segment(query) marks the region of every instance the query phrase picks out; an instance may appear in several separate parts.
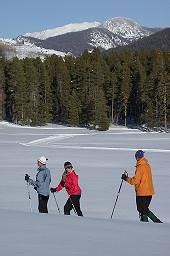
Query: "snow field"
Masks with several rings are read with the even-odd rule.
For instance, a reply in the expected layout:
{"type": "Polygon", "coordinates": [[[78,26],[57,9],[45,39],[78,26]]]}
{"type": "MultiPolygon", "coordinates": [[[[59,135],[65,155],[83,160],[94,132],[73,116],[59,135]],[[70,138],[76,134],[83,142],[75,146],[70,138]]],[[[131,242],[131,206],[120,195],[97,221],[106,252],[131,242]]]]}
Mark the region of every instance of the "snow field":
{"type": "MultiPolygon", "coordinates": [[[[0,150],[1,158],[0,165],[1,175],[0,198],[0,215],[1,237],[0,241],[1,255],[6,256],[13,254],[14,256],[23,255],[64,255],[91,256],[95,255],[100,256],[124,255],[141,256],[169,255],[170,246],[170,206],[169,202],[170,188],[169,158],[170,154],[170,134],[160,133],[143,133],[139,131],[116,127],[106,132],[99,132],[78,128],[65,127],[52,125],[41,128],[22,127],[0,122],[0,150]],[[81,207],[85,218],[76,217],[74,213],[70,216],[59,215],[52,195],[49,201],[49,215],[38,215],[37,206],[37,194],[30,186],[31,200],[33,212],[29,212],[29,201],[24,176],[26,172],[33,178],[35,178],[37,168],[36,163],[37,158],[42,155],[49,157],[48,166],[51,171],[52,179],[51,187],[57,185],[61,177],[64,161],[70,160],[79,176],[80,185],[82,189],[81,207]],[[138,149],[143,149],[152,167],[156,194],[151,202],[150,209],[165,223],[161,224],[147,223],[140,223],[136,209],[134,188],[123,182],[123,184],[112,220],[109,220],[121,180],[121,175],[124,170],[128,171],[129,175],[133,175],[135,166],[134,152],[138,149]]],[[[64,204],[68,196],[64,190],[55,194],[62,213],[64,204]]]]}

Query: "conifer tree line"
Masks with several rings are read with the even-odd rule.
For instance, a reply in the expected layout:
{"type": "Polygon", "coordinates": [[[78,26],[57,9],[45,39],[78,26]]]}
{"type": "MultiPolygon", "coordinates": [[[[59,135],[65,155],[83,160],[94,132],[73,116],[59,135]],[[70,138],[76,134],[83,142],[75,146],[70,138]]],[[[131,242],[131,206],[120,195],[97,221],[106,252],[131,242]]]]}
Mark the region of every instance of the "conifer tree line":
{"type": "Polygon", "coordinates": [[[84,126],[102,130],[107,130],[110,123],[126,125],[124,126],[147,124],[148,127],[167,127],[169,120],[168,110],[170,103],[168,102],[170,94],[169,56],[169,52],[163,52],[159,50],[136,52],[130,51],[115,52],[113,51],[106,54],[101,53],[97,48],[91,53],[85,52],[79,57],[66,56],[64,59],[55,55],[48,56],[43,61],[39,58],[33,59],[27,58],[20,60],[14,57],[11,61],[0,58],[0,119],[6,120],[23,125],[43,125],[49,122],[55,122],[75,126],[84,126]]]}

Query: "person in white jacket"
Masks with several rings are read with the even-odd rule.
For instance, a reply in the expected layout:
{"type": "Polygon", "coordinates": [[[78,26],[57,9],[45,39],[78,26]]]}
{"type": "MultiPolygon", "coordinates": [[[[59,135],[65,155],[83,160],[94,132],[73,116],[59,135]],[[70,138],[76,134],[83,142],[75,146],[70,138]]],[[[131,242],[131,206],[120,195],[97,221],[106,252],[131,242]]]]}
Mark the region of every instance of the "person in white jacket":
{"type": "Polygon", "coordinates": [[[32,185],[37,192],[38,194],[38,209],[40,213],[48,213],[48,209],[47,206],[49,198],[50,191],[50,187],[51,177],[50,171],[46,166],[46,161],[48,160],[45,156],[41,156],[37,161],[38,168],[37,170],[36,181],[32,180],[28,174],[25,175],[25,180],[31,185],[32,185]]]}

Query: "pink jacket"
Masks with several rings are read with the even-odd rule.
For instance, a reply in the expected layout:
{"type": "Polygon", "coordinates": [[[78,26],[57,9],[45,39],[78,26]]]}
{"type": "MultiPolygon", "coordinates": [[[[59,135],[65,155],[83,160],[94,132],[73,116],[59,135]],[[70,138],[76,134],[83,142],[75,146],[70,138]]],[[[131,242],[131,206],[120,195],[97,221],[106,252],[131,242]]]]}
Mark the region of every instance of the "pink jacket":
{"type": "Polygon", "coordinates": [[[66,190],[69,195],[79,195],[81,194],[81,190],[78,183],[78,176],[75,172],[74,169],[73,171],[64,175],[63,176],[59,184],[56,188],[56,190],[57,192],[63,189],[64,186],[66,190]]]}

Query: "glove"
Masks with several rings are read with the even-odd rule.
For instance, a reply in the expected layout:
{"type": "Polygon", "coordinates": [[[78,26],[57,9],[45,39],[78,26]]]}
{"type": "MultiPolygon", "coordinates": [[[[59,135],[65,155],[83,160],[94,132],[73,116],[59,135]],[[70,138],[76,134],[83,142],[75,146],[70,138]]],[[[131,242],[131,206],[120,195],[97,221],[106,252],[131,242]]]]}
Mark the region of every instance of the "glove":
{"type": "Polygon", "coordinates": [[[51,193],[55,193],[56,192],[56,188],[50,188],[51,193]]]}
{"type": "Polygon", "coordinates": [[[30,177],[27,173],[25,176],[25,181],[27,181],[27,183],[30,177]]]}
{"type": "Polygon", "coordinates": [[[121,177],[122,180],[126,181],[128,177],[124,172],[121,177]]]}

